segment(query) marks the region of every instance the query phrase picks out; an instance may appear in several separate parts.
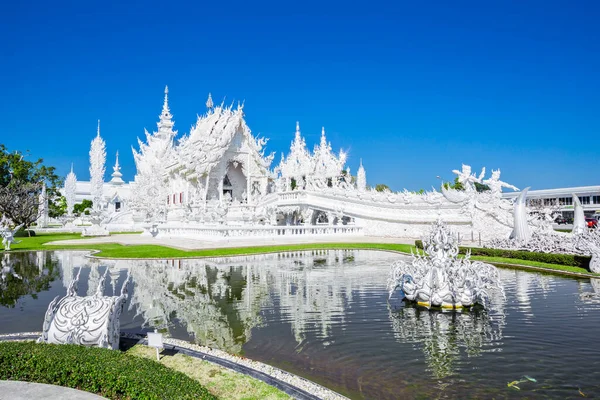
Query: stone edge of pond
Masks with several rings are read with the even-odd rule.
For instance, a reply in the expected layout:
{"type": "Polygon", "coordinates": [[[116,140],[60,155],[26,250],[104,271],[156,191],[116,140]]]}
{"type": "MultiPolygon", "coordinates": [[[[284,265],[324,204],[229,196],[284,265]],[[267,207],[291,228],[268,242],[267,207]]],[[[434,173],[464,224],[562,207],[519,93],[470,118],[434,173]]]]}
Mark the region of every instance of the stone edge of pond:
{"type": "MultiPolygon", "coordinates": [[[[348,400],[348,398],[332,390],[299,376],[261,362],[233,355],[223,351],[190,343],[186,341],[169,338],[165,338],[163,342],[169,350],[174,350],[186,355],[216,364],[223,367],[262,381],[297,399],[316,400],[348,400]]],[[[0,341],[24,341],[35,340],[41,336],[41,332],[21,332],[23,333],[0,334],[0,341]]],[[[137,334],[121,333],[121,338],[130,341],[135,341],[140,344],[147,344],[147,337],[137,334]]]]}

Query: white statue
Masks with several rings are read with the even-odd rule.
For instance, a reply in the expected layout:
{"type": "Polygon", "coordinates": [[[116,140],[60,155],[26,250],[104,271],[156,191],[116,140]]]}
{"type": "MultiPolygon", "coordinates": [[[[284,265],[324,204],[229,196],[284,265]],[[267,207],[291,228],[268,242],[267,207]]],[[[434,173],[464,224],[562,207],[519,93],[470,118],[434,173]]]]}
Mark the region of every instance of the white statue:
{"type": "Polygon", "coordinates": [[[574,217],[572,233],[575,234],[580,234],[584,233],[587,229],[587,225],[585,219],[584,211],[578,196],[573,194],[574,213],[574,217]]]}
{"type": "Polygon", "coordinates": [[[23,223],[11,230],[7,223],[6,225],[0,227],[0,235],[2,238],[2,243],[5,251],[10,251],[10,247],[12,243],[20,243],[20,241],[15,241],[14,236],[19,229],[23,226],[23,223]]]}
{"type": "Polygon", "coordinates": [[[511,239],[515,239],[517,241],[527,243],[531,236],[528,223],[528,213],[526,207],[526,197],[529,187],[527,187],[521,192],[514,205],[514,224],[513,231],[510,236],[511,239]]]}
{"type": "Polygon", "coordinates": [[[37,341],[58,344],[76,344],[88,346],[96,346],[115,350],[119,348],[120,324],[120,316],[128,296],[128,286],[131,280],[129,275],[122,287],[121,294],[117,296],[103,296],[108,270],[101,278],[96,291],[94,295],[83,297],[77,296],[77,286],[81,270],[80,268],[76,277],[70,284],[66,296],[59,300],[59,296],[55,297],[49,306],[45,316],[42,335],[37,341]]]}
{"type": "Polygon", "coordinates": [[[494,266],[476,261],[470,262],[470,254],[466,254],[464,258],[458,258],[458,242],[456,237],[442,221],[438,220],[433,225],[428,237],[423,239],[425,254],[413,254],[413,262],[398,261],[392,265],[388,282],[390,297],[399,289],[404,297],[421,305],[429,307],[456,308],[469,307],[477,303],[485,306],[489,299],[488,291],[494,289],[500,289],[497,270],[494,266]]]}
{"type": "Polygon", "coordinates": [[[503,187],[511,189],[515,191],[520,190],[515,186],[499,180],[501,171],[498,169],[496,170],[492,170],[492,175],[490,179],[486,179],[481,181],[489,187],[493,195],[497,197],[501,197],[503,187]]]}
{"type": "Polygon", "coordinates": [[[463,186],[465,191],[469,192],[476,191],[474,183],[482,183],[483,176],[485,175],[485,167],[484,167],[478,178],[471,172],[471,166],[463,164],[461,171],[453,170],[452,172],[458,176],[458,180],[463,186]]]}

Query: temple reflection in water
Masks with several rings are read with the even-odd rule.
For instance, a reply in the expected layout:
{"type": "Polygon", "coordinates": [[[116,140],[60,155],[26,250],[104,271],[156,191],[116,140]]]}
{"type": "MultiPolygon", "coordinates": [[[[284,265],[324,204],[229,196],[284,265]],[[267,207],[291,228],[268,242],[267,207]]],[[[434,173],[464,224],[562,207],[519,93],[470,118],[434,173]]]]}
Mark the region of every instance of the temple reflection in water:
{"type": "MultiPolygon", "coordinates": [[[[387,302],[386,279],[390,263],[403,256],[384,252],[331,250],[327,251],[308,251],[236,257],[171,260],[99,260],[86,257],[86,252],[73,251],[39,252],[4,254],[2,261],[2,306],[12,308],[27,296],[50,290],[51,282],[61,279],[63,283],[54,289],[62,295],[79,267],[83,267],[81,293],[93,291],[103,273],[108,269],[113,291],[121,286],[129,272],[132,276],[134,284],[129,305],[129,320],[123,319],[121,324],[131,331],[143,328],[158,329],[167,334],[182,338],[182,329],[197,343],[241,354],[244,346],[260,328],[260,341],[269,340],[264,333],[270,325],[295,343],[301,353],[307,344],[325,346],[334,343],[351,330],[362,329],[359,333],[368,335],[369,325],[357,329],[356,324],[373,320],[379,330],[373,337],[390,334],[398,343],[406,344],[423,353],[427,368],[434,377],[442,378],[459,372],[461,360],[478,357],[484,353],[502,351],[507,308],[518,312],[524,324],[534,319],[532,304],[533,296],[551,297],[558,281],[555,277],[512,270],[501,270],[500,277],[510,292],[510,306],[504,296],[498,295],[492,299],[493,307],[488,311],[475,309],[463,312],[443,312],[416,308],[403,303],[391,305],[387,302]]],[[[578,297],[581,301],[581,314],[588,312],[584,304],[598,303],[600,287],[596,279],[591,284],[580,280],[578,297]]]]}

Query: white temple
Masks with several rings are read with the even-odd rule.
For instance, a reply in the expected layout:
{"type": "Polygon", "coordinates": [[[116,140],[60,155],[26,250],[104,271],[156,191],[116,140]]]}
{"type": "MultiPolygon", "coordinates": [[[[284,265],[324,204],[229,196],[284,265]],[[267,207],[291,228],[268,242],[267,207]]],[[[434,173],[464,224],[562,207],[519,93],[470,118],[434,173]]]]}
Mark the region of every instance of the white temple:
{"type": "Polygon", "coordinates": [[[457,173],[466,190],[458,191],[449,189],[421,194],[410,192],[378,192],[367,186],[366,173],[361,161],[355,179],[346,164],[347,156],[345,152],[334,153],[323,128],[320,141],[311,152],[307,147],[298,122],[288,155],[282,154],[280,163],[272,168],[273,154],[265,154],[267,139],[254,136],[245,121],[243,105],[234,106],[214,105],[210,94],[206,104],[207,110],[191,128],[189,133],[178,139],[168,101],[168,89],[165,88],[164,102],[155,133],[145,132],[145,141],[138,140],[139,150],[132,148],[137,172],[133,181],[128,183],[123,182],[117,157],[111,180],[100,185],[76,181],[77,201],[94,196],[100,200],[110,230],[127,229],[151,229],[160,236],[176,236],[193,238],[255,236],[354,234],[419,238],[439,216],[463,237],[478,238],[506,237],[513,229],[512,202],[501,198],[501,186],[511,186],[499,181],[499,171],[484,181],[485,170],[477,177],[465,166],[457,173]],[[484,183],[495,190],[480,193],[475,190],[475,182],[484,183]]]}

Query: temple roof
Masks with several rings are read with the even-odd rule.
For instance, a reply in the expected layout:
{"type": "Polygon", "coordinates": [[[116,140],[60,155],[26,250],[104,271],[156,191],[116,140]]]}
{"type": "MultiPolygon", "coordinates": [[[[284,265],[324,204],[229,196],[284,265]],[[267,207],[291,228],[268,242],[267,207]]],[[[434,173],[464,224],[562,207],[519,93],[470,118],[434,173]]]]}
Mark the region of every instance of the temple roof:
{"type": "Polygon", "coordinates": [[[209,108],[207,114],[198,117],[196,124],[190,129],[190,134],[182,139],[176,149],[173,164],[168,167],[169,171],[179,173],[188,177],[198,177],[206,176],[221,160],[227,150],[234,146],[236,151],[243,152],[249,152],[253,161],[252,169],[267,175],[273,156],[265,156],[263,148],[267,140],[263,138],[255,138],[252,134],[244,119],[243,106],[239,106],[234,110],[232,106],[226,107],[222,105],[209,108]],[[236,136],[241,139],[239,143],[233,143],[236,136]]]}

